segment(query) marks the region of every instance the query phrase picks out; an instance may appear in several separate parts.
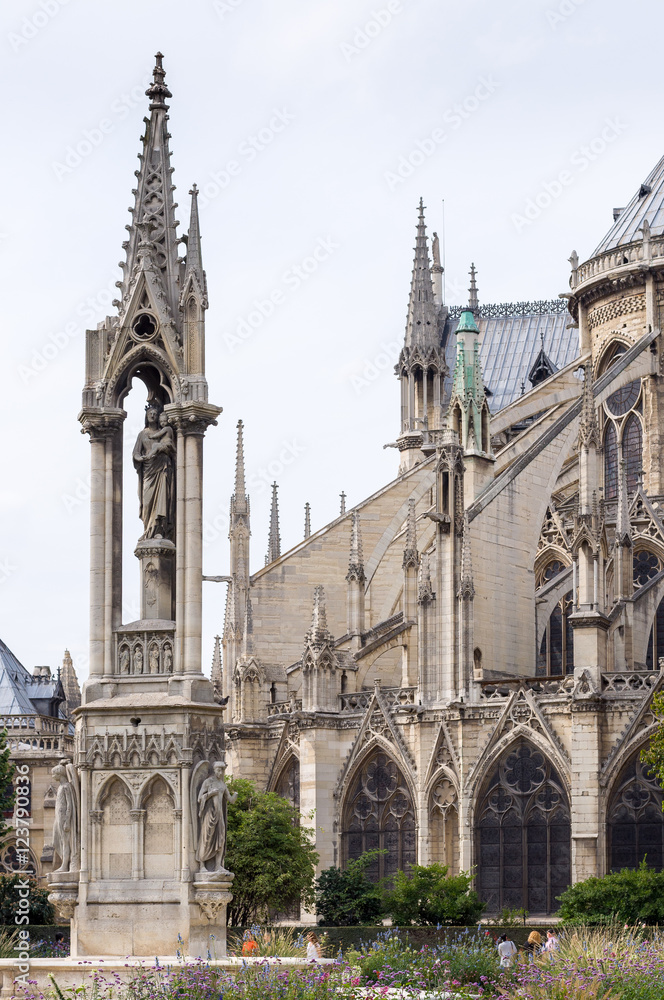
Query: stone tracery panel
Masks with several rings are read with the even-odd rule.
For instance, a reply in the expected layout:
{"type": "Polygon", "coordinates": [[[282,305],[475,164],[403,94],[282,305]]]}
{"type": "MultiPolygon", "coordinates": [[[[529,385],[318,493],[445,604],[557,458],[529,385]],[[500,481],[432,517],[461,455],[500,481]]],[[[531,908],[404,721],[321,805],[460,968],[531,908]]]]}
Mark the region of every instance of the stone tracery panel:
{"type": "Polygon", "coordinates": [[[372,879],[392,876],[399,870],[406,869],[416,862],[416,831],[415,810],[410,790],[403,773],[396,763],[385,751],[375,748],[363,761],[352,780],[346,796],[342,814],[342,851],[345,864],[371,849],[385,849],[388,853],[380,857],[366,873],[372,879]]]}
{"type": "Polygon", "coordinates": [[[644,858],[649,866],[659,870],[664,869],[664,815],[662,811],[663,792],[646,766],[640,760],[640,751],[636,751],[623,766],[614,785],[607,812],[608,869],[636,868],[644,858]]]}
{"type": "Polygon", "coordinates": [[[505,752],[494,766],[479,797],[475,823],[476,855],[478,870],[478,893],[487,903],[487,913],[498,912],[504,907],[516,908],[523,907],[536,914],[549,914],[558,909],[557,898],[571,882],[571,832],[569,802],[563,783],[545,754],[523,738],[505,752]]]}

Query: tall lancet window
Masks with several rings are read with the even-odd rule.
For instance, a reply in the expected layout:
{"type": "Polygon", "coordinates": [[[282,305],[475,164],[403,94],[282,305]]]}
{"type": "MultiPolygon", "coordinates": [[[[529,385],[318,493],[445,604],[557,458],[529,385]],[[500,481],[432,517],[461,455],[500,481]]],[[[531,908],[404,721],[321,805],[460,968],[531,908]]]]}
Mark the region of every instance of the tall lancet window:
{"type": "Polygon", "coordinates": [[[605,428],[604,435],[604,495],[607,500],[615,500],[618,492],[619,462],[621,458],[626,462],[627,491],[632,494],[636,489],[640,479],[642,460],[642,417],[643,409],[641,380],[637,379],[617,390],[609,396],[604,405],[605,428]]]}

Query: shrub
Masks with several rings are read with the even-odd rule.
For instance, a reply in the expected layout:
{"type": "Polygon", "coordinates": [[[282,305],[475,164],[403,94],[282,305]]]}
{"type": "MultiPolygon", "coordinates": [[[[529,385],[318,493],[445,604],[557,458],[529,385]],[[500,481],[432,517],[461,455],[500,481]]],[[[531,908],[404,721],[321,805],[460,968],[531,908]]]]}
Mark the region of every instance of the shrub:
{"type": "Polygon", "coordinates": [[[320,922],[326,926],[349,926],[374,923],[382,916],[383,908],[382,893],[380,887],[367,878],[366,871],[384,851],[374,850],[366,852],[356,859],[350,861],[345,870],[333,867],[323,870],[316,882],[316,901],[317,911],[322,918],[320,922]]]}
{"type": "Polygon", "coordinates": [[[558,898],[561,904],[559,914],[564,921],[572,921],[594,924],[606,923],[607,916],[627,924],[645,923],[651,925],[664,924],[664,872],[658,872],[648,867],[645,859],[637,870],[627,869],[610,873],[602,877],[592,877],[571,886],[558,898]]]}
{"type": "Polygon", "coordinates": [[[29,923],[45,925],[54,923],[54,909],[48,898],[48,889],[42,885],[35,879],[29,877],[22,873],[0,874],[0,924],[16,927],[15,919],[18,914],[18,905],[20,898],[17,890],[27,884],[28,889],[27,898],[29,902],[29,923]]]}
{"type": "Polygon", "coordinates": [[[391,914],[394,923],[401,926],[408,926],[412,924],[455,925],[470,925],[478,921],[486,904],[480,901],[475,891],[471,889],[472,875],[466,871],[454,876],[448,876],[448,867],[435,863],[428,866],[413,865],[409,872],[399,871],[395,876],[393,889],[386,894],[386,911],[391,914]]]}

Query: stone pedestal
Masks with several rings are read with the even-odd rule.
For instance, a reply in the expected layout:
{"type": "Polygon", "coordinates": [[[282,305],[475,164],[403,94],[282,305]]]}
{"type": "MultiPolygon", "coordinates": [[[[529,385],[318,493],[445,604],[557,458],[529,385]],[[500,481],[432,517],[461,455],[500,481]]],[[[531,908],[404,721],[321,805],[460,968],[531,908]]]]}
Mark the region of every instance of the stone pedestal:
{"type": "Polygon", "coordinates": [[[141,620],[154,619],[170,620],[175,618],[174,599],[174,570],[175,546],[173,542],[163,538],[152,538],[142,540],[136,545],[135,554],[140,563],[141,581],[141,620]]]}
{"type": "Polygon", "coordinates": [[[194,904],[190,920],[189,951],[191,955],[200,955],[204,957],[209,953],[213,959],[226,956],[226,935],[227,907],[232,899],[232,883],[234,876],[230,871],[218,873],[198,873],[193,877],[192,896],[194,904]]]}
{"type": "Polygon", "coordinates": [[[56,871],[47,874],[47,881],[49,888],[49,899],[54,906],[57,919],[62,922],[67,922],[73,918],[78,901],[79,883],[79,872],[62,872],[56,871]]]}

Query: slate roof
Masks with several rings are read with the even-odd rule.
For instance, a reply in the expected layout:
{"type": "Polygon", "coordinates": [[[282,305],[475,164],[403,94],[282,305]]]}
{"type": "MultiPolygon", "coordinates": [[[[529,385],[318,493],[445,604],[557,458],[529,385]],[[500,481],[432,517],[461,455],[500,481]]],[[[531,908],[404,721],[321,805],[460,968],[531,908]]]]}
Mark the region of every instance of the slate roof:
{"type": "Polygon", "coordinates": [[[652,236],[664,234],[664,157],[662,157],[616,220],[594,252],[593,256],[642,239],[641,229],[644,221],[649,222],[652,236]]]}
{"type": "MultiPolygon", "coordinates": [[[[477,320],[480,332],[480,358],[485,385],[490,390],[489,403],[491,412],[496,413],[522,394],[522,386],[530,390],[528,376],[542,347],[542,336],[547,357],[558,370],[570,363],[578,354],[578,329],[569,326],[572,321],[565,300],[552,300],[543,302],[487,305],[479,306],[477,320]]],[[[456,356],[456,330],[460,314],[466,307],[451,307],[447,324],[445,357],[450,370],[445,389],[449,395],[456,356]]]]}
{"type": "Polygon", "coordinates": [[[32,699],[42,702],[65,697],[58,675],[47,678],[34,677],[18,660],[5,643],[0,640],[0,715],[32,715],[41,714],[32,699]]]}

